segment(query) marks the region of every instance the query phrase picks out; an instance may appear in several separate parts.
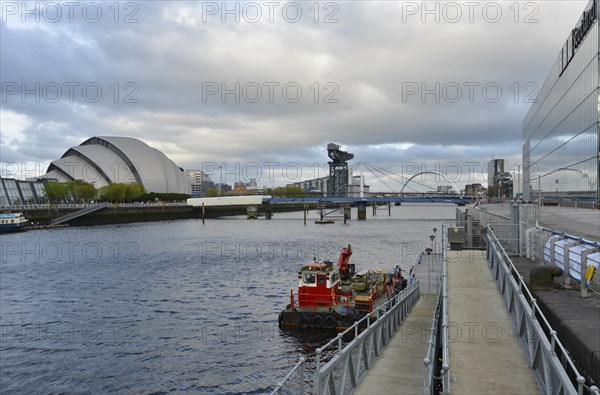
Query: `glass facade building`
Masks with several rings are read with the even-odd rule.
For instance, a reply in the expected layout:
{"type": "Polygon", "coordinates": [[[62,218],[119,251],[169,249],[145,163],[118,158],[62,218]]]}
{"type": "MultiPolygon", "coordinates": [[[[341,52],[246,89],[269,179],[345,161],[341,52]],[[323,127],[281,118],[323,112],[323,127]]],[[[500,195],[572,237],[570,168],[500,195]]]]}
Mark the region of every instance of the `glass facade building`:
{"type": "Polygon", "coordinates": [[[557,59],[523,122],[523,199],[534,200],[539,196],[548,199],[563,199],[599,202],[600,167],[599,156],[600,147],[599,130],[600,105],[599,88],[599,33],[597,18],[598,0],[591,0],[560,51],[557,59]]]}
{"type": "Polygon", "coordinates": [[[25,181],[8,178],[0,178],[0,206],[22,205],[31,204],[46,204],[48,201],[45,190],[43,181],[25,181]]]}

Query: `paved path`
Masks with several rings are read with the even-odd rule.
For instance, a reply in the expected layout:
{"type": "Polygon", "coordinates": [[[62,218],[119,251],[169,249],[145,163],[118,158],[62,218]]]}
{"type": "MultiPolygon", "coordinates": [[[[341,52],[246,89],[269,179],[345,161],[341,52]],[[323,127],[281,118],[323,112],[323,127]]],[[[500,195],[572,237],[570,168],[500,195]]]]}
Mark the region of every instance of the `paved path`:
{"type": "MultiPolygon", "coordinates": [[[[583,208],[548,206],[543,206],[541,209],[540,225],[544,227],[597,241],[600,241],[600,210],[596,210],[583,208]]],[[[482,206],[486,211],[500,215],[510,217],[511,204],[487,204],[482,206]]]]}
{"type": "Polygon", "coordinates": [[[426,355],[434,310],[437,302],[437,294],[422,293],[419,300],[400,329],[394,336],[382,354],[371,369],[366,377],[354,393],[361,395],[386,394],[423,394],[424,389],[423,385],[424,381],[425,368],[423,361],[426,355]]]}
{"type": "Polygon", "coordinates": [[[545,206],[541,208],[541,215],[540,224],[545,227],[568,233],[573,235],[585,237],[596,241],[600,241],[600,211],[598,210],[564,207],[549,207],[545,206]]]}
{"type": "Polygon", "coordinates": [[[539,390],[516,338],[512,336],[512,323],[502,301],[485,259],[485,251],[467,250],[463,251],[450,251],[448,255],[449,320],[450,352],[450,376],[455,378],[451,384],[451,393],[458,394],[539,394],[539,390]]]}

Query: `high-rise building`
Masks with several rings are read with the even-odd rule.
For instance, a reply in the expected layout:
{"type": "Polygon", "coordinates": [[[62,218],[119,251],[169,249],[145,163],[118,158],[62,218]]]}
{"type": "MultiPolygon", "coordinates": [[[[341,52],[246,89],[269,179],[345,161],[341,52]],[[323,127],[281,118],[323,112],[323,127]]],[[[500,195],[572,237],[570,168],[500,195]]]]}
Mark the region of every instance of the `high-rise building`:
{"type": "Polygon", "coordinates": [[[498,185],[498,181],[501,176],[505,171],[505,159],[492,159],[488,164],[488,190],[491,186],[492,188],[498,185]]]}
{"type": "Polygon", "coordinates": [[[599,80],[600,64],[599,29],[597,20],[598,0],[590,0],[575,27],[564,43],[552,68],[523,122],[523,199],[528,200],[536,199],[538,195],[548,198],[582,200],[599,202],[600,174],[600,153],[599,123],[600,111],[599,80]]]}
{"type": "Polygon", "coordinates": [[[185,170],[185,174],[188,180],[190,187],[190,192],[192,197],[203,197],[206,195],[206,191],[210,188],[212,188],[215,186],[209,175],[204,172],[200,170],[195,170],[191,169],[189,170],[185,170]]]}
{"type": "Polygon", "coordinates": [[[322,177],[314,179],[311,179],[289,184],[286,186],[294,186],[303,188],[307,192],[314,194],[319,194],[322,196],[327,196],[327,192],[329,176],[325,176],[327,177],[322,177]]]}

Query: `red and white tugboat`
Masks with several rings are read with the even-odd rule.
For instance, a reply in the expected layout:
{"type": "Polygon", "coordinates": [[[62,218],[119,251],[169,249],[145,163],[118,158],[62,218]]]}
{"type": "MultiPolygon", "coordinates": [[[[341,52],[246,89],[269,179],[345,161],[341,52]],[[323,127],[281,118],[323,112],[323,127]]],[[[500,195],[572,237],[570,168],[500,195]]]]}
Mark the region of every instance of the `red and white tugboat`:
{"type": "Polygon", "coordinates": [[[349,264],[349,259],[352,254],[351,246],[343,247],[336,267],[331,260],[318,262],[314,257],[312,262],[302,267],[298,274],[298,292],[290,291],[290,303],[279,315],[278,321],[281,328],[309,328],[335,330],[343,330],[349,327],[356,321],[386,302],[400,290],[406,286],[406,282],[401,275],[401,270],[398,265],[391,274],[381,270],[366,270],[356,273],[354,264],[349,264]]]}

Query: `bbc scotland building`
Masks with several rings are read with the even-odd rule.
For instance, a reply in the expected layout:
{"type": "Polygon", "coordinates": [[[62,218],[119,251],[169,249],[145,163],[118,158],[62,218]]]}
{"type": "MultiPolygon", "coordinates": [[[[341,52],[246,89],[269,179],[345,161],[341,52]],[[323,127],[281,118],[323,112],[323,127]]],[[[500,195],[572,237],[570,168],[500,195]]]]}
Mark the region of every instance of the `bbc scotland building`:
{"type": "Polygon", "coordinates": [[[599,77],[600,67],[599,31],[597,19],[598,0],[591,0],[560,51],[556,61],[523,122],[523,198],[527,200],[544,199],[585,201],[598,203],[600,198],[600,155],[599,121],[600,115],[599,77]]]}

